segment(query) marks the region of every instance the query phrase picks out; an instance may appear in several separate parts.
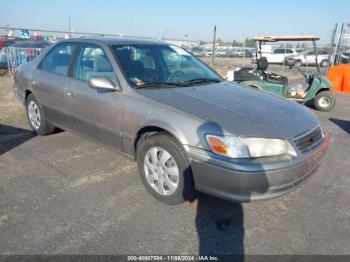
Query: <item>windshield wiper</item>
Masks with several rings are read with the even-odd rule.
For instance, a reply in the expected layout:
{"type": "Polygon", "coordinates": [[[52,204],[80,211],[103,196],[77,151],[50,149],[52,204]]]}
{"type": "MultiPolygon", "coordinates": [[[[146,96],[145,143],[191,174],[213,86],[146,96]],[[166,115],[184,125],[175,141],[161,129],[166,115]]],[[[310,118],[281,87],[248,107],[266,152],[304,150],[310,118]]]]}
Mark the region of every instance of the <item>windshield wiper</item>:
{"type": "Polygon", "coordinates": [[[202,78],[195,78],[197,79],[193,79],[182,82],[181,84],[187,84],[185,85],[192,84],[208,83],[210,82],[217,83],[222,81],[218,79],[202,78]]]}
{"type": "Polygon", "coordinates": [[[137,88],[145,88],[158,87],[162,87],[169,86],[167,87],[171,86],[169,87],[176,86],[185,86],[181,83],[182,84],[177,83],[165,82],[151,82],[153,83],[148,83],[137,86],[137,88]]]}

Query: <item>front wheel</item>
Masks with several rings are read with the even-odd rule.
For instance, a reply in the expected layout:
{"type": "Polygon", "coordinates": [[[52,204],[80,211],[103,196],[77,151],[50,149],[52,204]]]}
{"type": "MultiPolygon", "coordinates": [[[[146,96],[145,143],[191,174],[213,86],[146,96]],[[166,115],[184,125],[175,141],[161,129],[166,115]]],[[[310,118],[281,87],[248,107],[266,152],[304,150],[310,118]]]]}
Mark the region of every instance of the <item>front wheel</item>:
{"type": "Polygon", "coordinates": [[[140,142],[137,148],[137,160],[139,173],[142,181],[148,192],[152,194],[157,199],[167,204],[173,205],[181,203],[191,199],[194,194],[194,185],[189,161],[182,146],[171,136],[165,133],[159,133],[148,137],[140,142]]]}
{"type": "Polygon", "coordinates": [[[317,109],[321,111],[330,111],[335,105],[335,97],[333,93],[329,91],[320,91],[322,92],[318,93],[314,99],[314,105],[316,108],[317,109]]]}

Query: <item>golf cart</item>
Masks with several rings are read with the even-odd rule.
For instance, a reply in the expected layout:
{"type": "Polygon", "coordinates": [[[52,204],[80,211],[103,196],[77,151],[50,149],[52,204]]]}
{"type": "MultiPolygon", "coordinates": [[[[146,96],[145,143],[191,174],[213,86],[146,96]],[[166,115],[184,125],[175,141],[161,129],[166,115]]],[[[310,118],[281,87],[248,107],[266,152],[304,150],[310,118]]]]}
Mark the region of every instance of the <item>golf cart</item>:
{"type": "Polygon", "coordinates": [[[256,50],[257,64],[257,68],[240,68],[233,72],[233,81],[238,82],[244,85],[264,90],[293,100],[301,103],[305,103],[312,100],[317,110],[324,111],[329,111],[335,106],[335,98],[332,92],[332,85],[326,78],[321,76],[317,56],[316,40],[320,38],[316,36],[258,36],[253,39],[259,44],[259,55],[256,50]],[[273,73],[267,71],[268,65],[267,59],[263,56],[262,49],[262,43],[271,42],[275,42],[279,41],[313,41],[317,71],[317,73],[307,75],[298,67],[291,64],[290,69],[294,67],[304,76],[304,79],[295,83],[290,83],[286,77],[273,73]]]}

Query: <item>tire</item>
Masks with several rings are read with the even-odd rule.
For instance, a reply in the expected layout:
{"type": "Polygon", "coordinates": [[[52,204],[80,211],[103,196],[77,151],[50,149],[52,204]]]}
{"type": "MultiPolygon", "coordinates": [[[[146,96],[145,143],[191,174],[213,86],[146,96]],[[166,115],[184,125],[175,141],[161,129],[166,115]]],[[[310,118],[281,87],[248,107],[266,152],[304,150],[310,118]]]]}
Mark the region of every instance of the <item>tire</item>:
{"type": "Polygon", "coordinates": [[[38,135],[47,135],[53,133],[55,127],[46,119],[45,114],[42,108],[38,102],[37,101],[33,94],[30,94],[27,98],[26,103],[27,117],[30,125],[33,131],[38,135]]]}
{"type": "Polygon", "coordinates": [[[336,102],[335,97],[333,93],[329,91],[322,91],[318,93],[314,99],[314,104],[315,108],[321,111],[329,111],[334,107],[336,102]]]}
{"type": "Polygon", "coordinates": [[[302,66],[302,61],[301,60],[297,60],[294,64],[294,66],[298,66],[298,67],[302,66]]]}
{"type": "Polygon", "coordinates": [[[141,139],[137,147],[137,159],[139,174],[142,181],[148,192],[159,201],[171,205],[180,204],[193,198],[195,192],[191,168],[189,161],[182,146],[178,143],[176,139],[166,133],[157,133],[144,139],[141,139]],[[167,161],[162,161],[162,154],[167,161]],[[178,176],[174,175],[177,167],[178,176]],[[156,161],[152,161],[154,156],[156,156],[156,161]],[[170,158],[168,158],[166,153],[170,154],[170,158]]]}
{"type": "Polygon", "coordinates": [[[329,61],[327,60],[322,60],[320,64],[321,67],[328,67],[329,63],[329,61]]]}

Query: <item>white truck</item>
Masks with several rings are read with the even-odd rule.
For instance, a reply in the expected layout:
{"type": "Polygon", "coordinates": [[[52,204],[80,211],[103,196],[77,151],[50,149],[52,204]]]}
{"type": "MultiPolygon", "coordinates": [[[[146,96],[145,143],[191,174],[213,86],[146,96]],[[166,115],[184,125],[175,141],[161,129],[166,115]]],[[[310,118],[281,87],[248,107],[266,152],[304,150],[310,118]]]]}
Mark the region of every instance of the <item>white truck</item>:
{"type": "MultiPolygon", "coordinates": [[[[286,61],[288,65],[295,64],[296,66],[307,65],[314,65],[316,64],[315,53],[312,51],[306,51],[293,56],[287,57],[286,61]]],[[[329,64],[329,53],[326,51],[321,50],[317,52],[317,60],[321,67],[327,67],[329,64]]]]}

